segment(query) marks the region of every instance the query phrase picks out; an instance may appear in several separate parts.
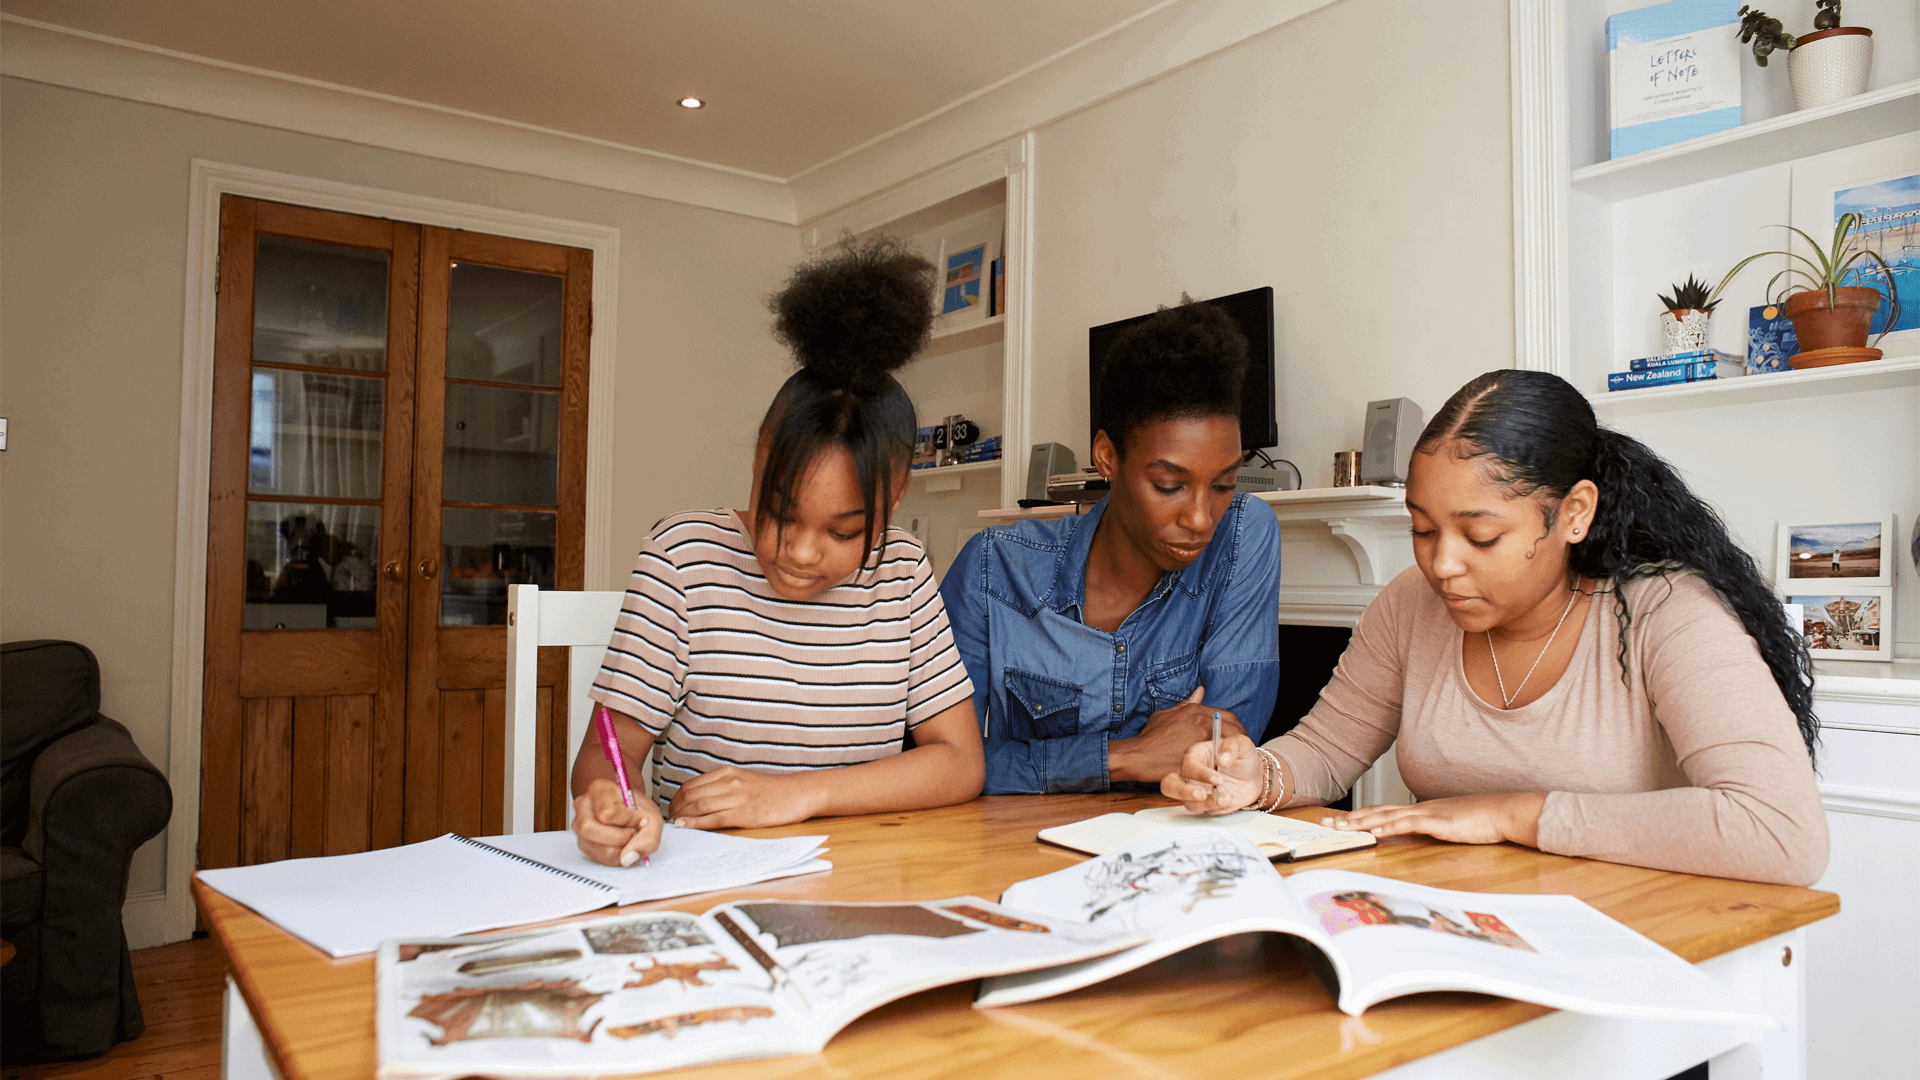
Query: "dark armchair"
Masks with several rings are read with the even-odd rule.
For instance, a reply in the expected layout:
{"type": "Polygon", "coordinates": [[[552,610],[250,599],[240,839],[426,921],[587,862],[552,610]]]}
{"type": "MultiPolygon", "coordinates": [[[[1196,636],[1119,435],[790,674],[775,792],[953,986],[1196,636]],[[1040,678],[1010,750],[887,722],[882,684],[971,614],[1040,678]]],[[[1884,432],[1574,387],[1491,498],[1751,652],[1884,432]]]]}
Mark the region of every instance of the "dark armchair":
{"type": "Polygon", "coordinates": [[[5,863],[0,872],[0,934],[19,951],[0,973],[4,1005],[4,1055],[8,1063],[93,1056],[141,1033],[144,1027],[121,918],[134,849],[166,827],[173,800],[165,776],[141,754],[124,726],[100,714],[100,673],[94,654],[80,644],[54,641],[26,641],[0,645],[0,838],[5,863]]]}

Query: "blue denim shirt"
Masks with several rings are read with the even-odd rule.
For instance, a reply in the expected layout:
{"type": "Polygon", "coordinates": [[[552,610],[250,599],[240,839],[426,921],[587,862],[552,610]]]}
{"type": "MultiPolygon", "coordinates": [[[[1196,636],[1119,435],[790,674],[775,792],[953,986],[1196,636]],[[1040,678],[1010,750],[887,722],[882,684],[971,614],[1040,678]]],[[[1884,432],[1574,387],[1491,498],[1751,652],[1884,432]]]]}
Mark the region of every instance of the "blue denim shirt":
{"type": "Polygon", "coordinates": [[[1231,710],[1258,742],[1272,713],[1278,686],[1277,630],[1280,547],[1277,520],[1267,507],[1243,494],[1236,495],[1202,556],[1177,573],[1165,574],[1114,634],[1085,626],[1083,609],[1089,549],[1107,501],[1085,514],[1046,521],[1028,520],[981,531],[970,539],[944,577],[941,591],[957,645],[975,687],[975,709],[982,722],[986,757],[985,794],[1109,791],[1107,743],[1140,734],[1152,712],[1173,706],[1204,684],[1206,704],[1231,710]]]}

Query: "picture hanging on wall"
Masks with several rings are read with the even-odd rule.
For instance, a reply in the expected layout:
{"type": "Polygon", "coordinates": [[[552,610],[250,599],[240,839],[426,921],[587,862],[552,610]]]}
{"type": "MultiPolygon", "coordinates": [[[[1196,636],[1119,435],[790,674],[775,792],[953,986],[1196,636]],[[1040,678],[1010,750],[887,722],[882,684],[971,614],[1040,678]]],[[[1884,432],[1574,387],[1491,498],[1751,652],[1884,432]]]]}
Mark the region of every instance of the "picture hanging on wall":
{"type": "Polygon", "coordinates": [[[1799,610],[1800,628],[1808,643],[1810,655],[1815,659],[1892,661],[1893,590],[1885,588],[1848,588],[1828,592],[1790,593],[1785,597],[1788,613],[1799,610]]]}
{"type": "Polygon", "coordinates": [[[1827,523],[1780,523],[1775,554],[1775,586],[1782,594],[1818,589],[1892,586],[1898,538],[1892,517],[1864,518],[1827,523]]]}
{"type": "MultiPolygon", "coordinates": [[[[1888,329],[1893,305],[1884,301],[1872,320],[1869,343],[1892,358],[1920,352],[1920,133],[1911,133],[1802,160],[1792,165],[1792,224],[1815,237],[1831,237],[1838,217],[1851,211],[1862,218],[1853,244],[1872,248],[1888,265],[1901,297],[1899,319],[1888,329]]],[[[1854,283],[1875,287],[1885,296],[1889,292],[1887,279],[1875,270],[1854,283]]]]}

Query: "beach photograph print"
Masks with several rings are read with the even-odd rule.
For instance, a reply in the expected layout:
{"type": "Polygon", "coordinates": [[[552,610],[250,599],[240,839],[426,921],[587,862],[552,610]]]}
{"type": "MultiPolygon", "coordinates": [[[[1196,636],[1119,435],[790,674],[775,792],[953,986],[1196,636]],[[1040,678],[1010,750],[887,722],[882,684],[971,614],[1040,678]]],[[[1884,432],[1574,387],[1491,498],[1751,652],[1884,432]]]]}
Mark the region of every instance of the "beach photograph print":
{"type": "Polygon", "coordinates": [[[1876,252],[1889,268],[1901,299],[1897,320],[1890,327],[1887,320],[1894,314],[1887,278],[1867,259],[1858,264],[1859,280],[1845,283],[1872,286],[1882,293],[1883,301],[1870,326],[1870,335],[1920,330],[1920,174],[1909,174],[1834,191],[1834,220],[1847,213],[1859,214],[1861,220],[1849,252],[1867,248],[1876,252]]]}
{"type": "Polygon", "coordinates": [[[1787,578],[1794,580],[1819,579],[1879,579],[1882,575],[1883,523],[1878,521],[1815,525],[1792,525],[1787,528],[1787,578]]]}
{"type": "Polygon", "coordinates": [[[1802,607],[1802,631],[1812,652],[1829,654],[1857,653],[1865,660],[1882,651],[1882,631],[1885,601],[1876,591],[1842,595],[1791,595],[1787,601],[1802,607]]]}
{"type": "Polygon", "coordinates": [[[1323,893],[1310,897],[1308,903],[1328,933],[1334,935],[1369,926],[1403,926],[1530,952],[1537,951],[1499,917],[1490,913],[1444,908],[1379,892],[1349,890],[1323,893]]]}

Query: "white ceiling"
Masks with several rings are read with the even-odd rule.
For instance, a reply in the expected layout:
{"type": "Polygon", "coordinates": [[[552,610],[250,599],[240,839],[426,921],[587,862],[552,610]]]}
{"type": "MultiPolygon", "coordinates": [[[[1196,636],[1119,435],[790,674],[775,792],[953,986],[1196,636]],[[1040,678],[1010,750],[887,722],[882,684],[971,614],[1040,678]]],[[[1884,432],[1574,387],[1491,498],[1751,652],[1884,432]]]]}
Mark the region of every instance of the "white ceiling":
{"type": "Polygon", "coordinates": [[[0,10],[29,19],[190,54],[510,120],[785,180],[1100,34],[1168,0],[973,0],[960,4],[906,0],[331,0],[0,0],[0,10]],[[693,112],[675,104],[687,93],[705,98],[708,107],[693,112]]]}

